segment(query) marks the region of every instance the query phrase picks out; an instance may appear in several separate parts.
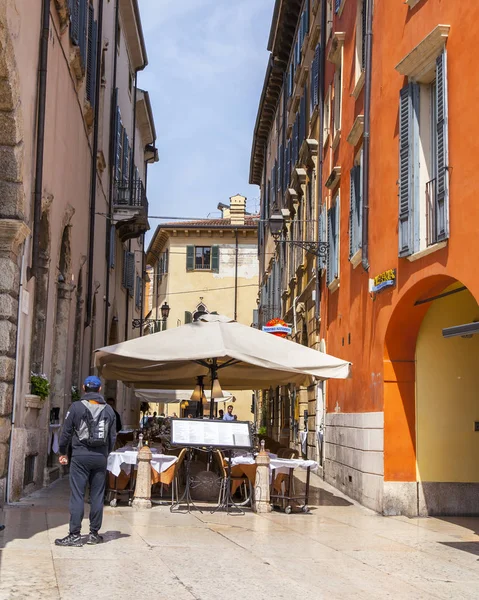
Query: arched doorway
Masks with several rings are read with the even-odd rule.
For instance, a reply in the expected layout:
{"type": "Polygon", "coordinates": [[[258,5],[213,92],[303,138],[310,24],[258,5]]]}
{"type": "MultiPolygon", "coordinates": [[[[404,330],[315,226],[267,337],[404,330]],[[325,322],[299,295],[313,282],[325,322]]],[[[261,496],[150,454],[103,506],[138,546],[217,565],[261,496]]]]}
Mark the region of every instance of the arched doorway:
{"type": "Polygon", "coordinates": [[[441,331],[445,328],[479,320],[479,305],[469,290],[459,282],[447,276],[435,276],[420,282],[405,294],[396,306],[388,326],[385,342],[384,377],[384,485],[383,510],[386,514],[428,515],[478,514],[477,498],[479,491],[479,432],[474,431],[475,421],[479,420],[479,336],[445,339],[441,331]]]}

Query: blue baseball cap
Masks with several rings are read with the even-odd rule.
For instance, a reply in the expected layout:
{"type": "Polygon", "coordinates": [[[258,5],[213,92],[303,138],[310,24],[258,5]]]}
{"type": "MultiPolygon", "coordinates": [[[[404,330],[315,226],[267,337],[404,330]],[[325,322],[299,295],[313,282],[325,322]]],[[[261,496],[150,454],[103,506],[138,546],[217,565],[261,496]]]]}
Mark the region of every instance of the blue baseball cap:
{"type": "Polygon", "coordinates": [[[101,387],[101,379],[96,376],[88,376],[84,381],[84,386],[86,387],[97,388],[101,387]]]}

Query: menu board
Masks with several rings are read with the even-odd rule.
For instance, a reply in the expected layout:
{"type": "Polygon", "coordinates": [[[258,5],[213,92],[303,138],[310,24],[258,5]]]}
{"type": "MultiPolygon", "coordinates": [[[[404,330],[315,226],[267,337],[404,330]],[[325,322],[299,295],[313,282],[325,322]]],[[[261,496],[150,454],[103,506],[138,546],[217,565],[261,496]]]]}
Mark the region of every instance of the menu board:
{"type": "Polygon", "coordinates": [[[249,423],[240,421],[205,420],[201,419],[171,419],[171,441],[172,445],[188,447],[207,447],[251,449],[252,445],[249,423]]]}

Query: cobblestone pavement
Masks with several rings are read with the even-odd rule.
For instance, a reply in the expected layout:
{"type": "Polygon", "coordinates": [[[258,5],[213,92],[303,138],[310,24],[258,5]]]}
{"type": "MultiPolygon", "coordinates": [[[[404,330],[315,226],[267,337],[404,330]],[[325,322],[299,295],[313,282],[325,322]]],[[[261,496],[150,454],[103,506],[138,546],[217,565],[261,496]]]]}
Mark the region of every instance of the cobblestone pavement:
{"type": "Polygon", "coordinates": [[[168,507],[157,506],[150,510],[138,511],[128,507],[106,508],[103,529],[106,543],[100,546],[84,546],[80,548],[57,548],[53,540],[68,533],[68,480],[63,480],[0,513],[7,527],[0,535],[0,599],[71,599],[75,598],[130,599],[137,597],[164,600],[274,600],[409,599],[478,599],[479,592],[479,519],[467,518],[431,519],[385,518],[351,502],[334,489],[316,479],[312,514],[281,514],[232,516],[220,513],[171,514],[168,507]]]}

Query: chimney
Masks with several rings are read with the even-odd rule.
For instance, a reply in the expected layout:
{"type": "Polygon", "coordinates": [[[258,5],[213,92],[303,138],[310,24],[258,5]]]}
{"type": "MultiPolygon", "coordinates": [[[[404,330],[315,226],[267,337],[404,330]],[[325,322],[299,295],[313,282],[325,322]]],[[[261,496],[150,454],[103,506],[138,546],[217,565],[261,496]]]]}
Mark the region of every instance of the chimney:
{"type": "Polygon", "coordinates": [[[230,198],[230,211],[231,225],[245,225],[246,203],[246,197],[242,196],[238,194],[230,198]]]}

